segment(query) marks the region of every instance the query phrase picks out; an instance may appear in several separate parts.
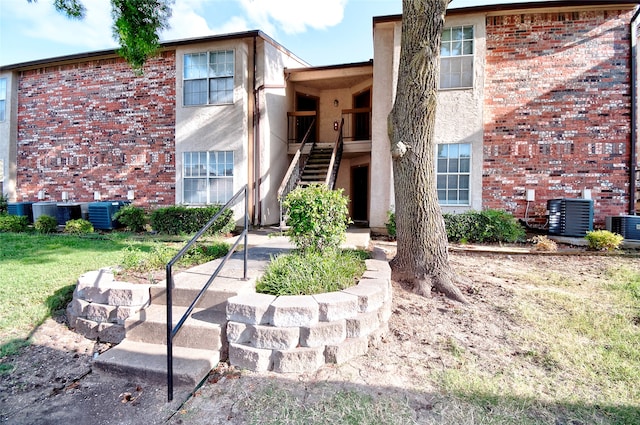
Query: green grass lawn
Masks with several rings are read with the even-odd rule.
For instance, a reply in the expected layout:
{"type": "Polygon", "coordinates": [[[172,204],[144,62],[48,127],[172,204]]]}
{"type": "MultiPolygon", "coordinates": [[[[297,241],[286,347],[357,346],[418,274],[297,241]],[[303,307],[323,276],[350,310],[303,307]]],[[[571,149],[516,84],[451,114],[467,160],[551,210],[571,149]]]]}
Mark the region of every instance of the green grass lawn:
{"type": "MultiPolygon", "coordinates": [[[[0,233],[0,357],[10,354],[19,346],[24,344],[33,330],[54,312],[65,307],[70,298],[78,277],[85,272],[107,266],[115,266],[121,261],[123,249],[132,243],[122,236],[103,237],[97,236],[43,235],[23,233],[0,233]]],[[[145,245],[145,242],[133,242],[137,245],[145,245]]]]}

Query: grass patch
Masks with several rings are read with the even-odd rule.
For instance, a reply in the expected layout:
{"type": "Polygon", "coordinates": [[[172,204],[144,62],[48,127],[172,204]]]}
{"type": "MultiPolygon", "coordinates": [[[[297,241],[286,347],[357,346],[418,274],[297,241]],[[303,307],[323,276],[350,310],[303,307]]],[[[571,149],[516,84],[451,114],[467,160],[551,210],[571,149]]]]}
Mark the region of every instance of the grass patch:
{"type": "Polygon", "coordinates": [[[253,394],[250,398],[244,401],[245,407],[249,413],[250,423],[267,425],[286,424],[312,425],[317,424],[376,425],[382,424],[389,425],[401,425],[415,423],[412,418],[413,412],[406,402],[392,397],[384,396],[374,397],[359,391],[351,390],[328,391],[313,400],[305,400],[303,395],[297,395],[288,390],[271,385],[253,394]]]}
{"type": "MultiPolygon", "coordinates": [[[[87,271],[123,264],[127,261],[134,264],[127,256],[134,252],[137,259],[153,257],[155,262],[146,262],[144,267],[163,267],[183,243],[160,243],[148,238],[129,238],[128,234],[114,233],[105,236],[96,234],[82,236],[58,234],[49,235],[22,233],[0,233],[0,359],[13,355],[22,347],[28,344],[34,330],[50,316],[62,313],[71,299],[78,277],[87,271]]],[[[208,241],[188,253],[182,265],[190,265],[206,261],[228,251],[228,244],[208,241]]],[[[10,370],[10,365],[1,363],[0,372],[10,370]]]]}
{"type": "Polygon", "coordinates": [[[365,251],[344,250],[329,255],[315,251],[298,252],[291,254],[279,256],[271,261],[264,274],[256,284],[256,292],[279,296],[284,295],[310,295],[341,290],[354,285],[364,272],[365,268],[364,260],[369,256],[365,251]]]}
{"type": "Polygon", "coordinates": [[[520,348],[515,352],[503,352],[503,365],[484,365],[473,354],[449,348],[453,354],[465,360],[456,362],[456,367],[445,369],[438,376],[439,384],[448,393],[482,412],[491,412],[479,416],[493,419],[477,423],[553,423],[562,417],[562,423],[586,423],[623,424],[640,423],[640,329],[638,318],[640,307],[640,273],[631,269],[613,266],[592,277],[540,273],[525,280],[526,284],[515,291],[509,318],[514,318],[518,325],[510,338],[520,348]]]}

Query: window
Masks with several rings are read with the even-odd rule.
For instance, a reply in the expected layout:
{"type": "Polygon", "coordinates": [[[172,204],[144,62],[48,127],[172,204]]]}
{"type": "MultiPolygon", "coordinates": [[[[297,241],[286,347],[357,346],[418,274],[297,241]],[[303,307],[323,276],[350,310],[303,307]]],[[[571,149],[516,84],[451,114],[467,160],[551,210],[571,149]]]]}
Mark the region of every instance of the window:
{"type": "Polygon", "coordinates": [[[183,202],[189,204],[225,204],[233,195],[233,182],[234,156],[232,151],[211,151],[207,152],[187,152],[183,153],[183,202]]]}
{"type": "Polygon", "coordinates": [[[440,89],[457,88],[466,88],[473,87],[473,39],[474,35],[473,26],[461,26],[443,29],[440,58],[440,89]]]}
{"type": "Polygon", "coordinates": [[[6,106],[7,86],[7,79],[5,78],[0,78],[0,122],[5,121],[6,117],[6,106]]]}
{"type": "Polygon", "coordinates": [[[469,205],[470,179],[471,153],[471,144],[439,144],[437,147],[437,190],[439,203],[442,205],[469,205]]]}
{"type": "Polygon", "coordinates": [[[183,72],[184,80],[183,90],[184,94],[184,105],[212,105],[233,103],[234,77],[234,50],[228,50],[184,55],[184,68],[183,72]]]}

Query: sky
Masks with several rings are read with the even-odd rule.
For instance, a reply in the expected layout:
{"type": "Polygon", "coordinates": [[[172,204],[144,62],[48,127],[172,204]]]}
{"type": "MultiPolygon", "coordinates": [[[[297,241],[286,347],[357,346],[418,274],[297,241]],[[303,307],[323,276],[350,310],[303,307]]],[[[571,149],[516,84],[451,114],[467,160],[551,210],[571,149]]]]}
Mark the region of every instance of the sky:
{"type": "MultiPolygon", "coordinates": [[[[401,0],[175,0],[169,29],[161,34],[161,40],[166,41],[252,30],[261,30],[302,59],[314,66],[330,65],[366,61],[373,57],[372,32],[372,17],[378,16],[401,14],[401,0]]],[[[0,0],[0,66],[87,52],[116,48],[111,29],[112,24],[110,0],[83,0],[87,10],[84,20],[72,20],[55,11],[52,0],[0,0]]],[[[453,0],[449,8],[501,3],[515,3],[519,0],[453,0]]]]}

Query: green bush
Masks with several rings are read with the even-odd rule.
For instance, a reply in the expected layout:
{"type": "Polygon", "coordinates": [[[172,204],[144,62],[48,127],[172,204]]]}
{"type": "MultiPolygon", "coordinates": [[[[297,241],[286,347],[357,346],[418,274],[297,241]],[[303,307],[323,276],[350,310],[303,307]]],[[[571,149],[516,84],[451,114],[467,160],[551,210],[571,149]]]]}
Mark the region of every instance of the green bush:
{"type": "Polygon", "coordinates": [[[28,218],[25,216],[18,216],[12,215],[0,214],[0,232],[11,232],[15,233],[24,232],[28,227],[28,218]]]}
{"type": "Polygon", "coordinates": [[[606,230],[597,230],[595,231],[591,231],[586,234],[585,238],[588,242],[589,249],[603,251],[605,250],[608,251],[614,250],[618,248],[622,242],[624,238],[620,235],[606,230]]]}
{"type": "MultiPolygon", "coordinates": [[[[152,228],[158,232],[172,235],[185,234],[193,234],[200,230],[222,208],[219,206],[213,206],[197,208],[190,208],[183,206],[172,206],[159,208],[153,211],[150,216],[150,223],[152,228]]],[[[235,227],[235,223],[233,220],[233,212],[227,209],[216,221],[209,230],[209,234],[226,234],[231,232],[235,227]]]]}
{"type": "Polygon", "coordinates": [[[350,251],[335,251],[330,255],[316,251],[299,251],[292,254],[282,255],[272,260],[263,275],[256,284],[256,292],[279,296],[284,295],[310,295],[341,290],[354,285],[364,272],[365,268],[364,260],[369,255],[363,251],[350,251]]]}
{"type": "Polygon", "coordinates": [[[74,219],[66,222],[64,229],[64,233],[74,234],[76,235],[94,233],[94,228],[92,223],[87,220],[81,219],[74,219]]]}
{"type": "Polygon", "coordinates": [[[35,229],[40,233],[45,234],[53,233],[57,231],[57,222],[56,218],[46,215],[40,215],[34,224],[35,229]]]}
{"type": "Polygon", "coordinates": [[[0,215],[3,214],[7,213],[8,209],[8,196],[1,193],[0,194],[0,215]]]}
{"type": "Polygon", "coordinates": [[[138,233],[143,231],[147,222],[146,214],[143,208],[131,205],[127,205],[118,210],[115,214],[113,218],[126,227],[130,231],[138,233]]]}
{"type": "Polygon", "coordinates": [[[389,238],[395,239],[397,234],[396,231],[396,223],[395,212],[391,210],[387,211],[387,216],[388,220],[385,224],[389,238]]]}
{"type": "Polygon", "coordinates": [[[230,244],[223,241],[215,241],[208,244],[197,244],[186,252],[179,262],[180,265],[188,266],[196,264],[201,264],[224,256],[230,251],[230,244]]]}
{"type": "Polygon", "coordinates": [[[290,226],[286,233],[299,250],[316,250],[320,252],[328,250],[337,250],[345,239],[347,226],[351,221],[348,216],[348,199],[342,194],[342,190],[331,190],[323,185],[311,185],[304,188],[298,188],[289,193],[283,202],[283,206],[287,212],[287,225],[290,226]]]}
{"type": "Polygon", "coordinates": [[[460,242],[464,243],[471,242],[480,243],[503,242],[511,243],[521,241],[525,239],[525,232],[523,228],[513,216],[507,212],[496,210],[485,210],[480,212],[476,211],[469,211],[459,214],[443,214],[448,240],[452,242],[460,242]]]}

